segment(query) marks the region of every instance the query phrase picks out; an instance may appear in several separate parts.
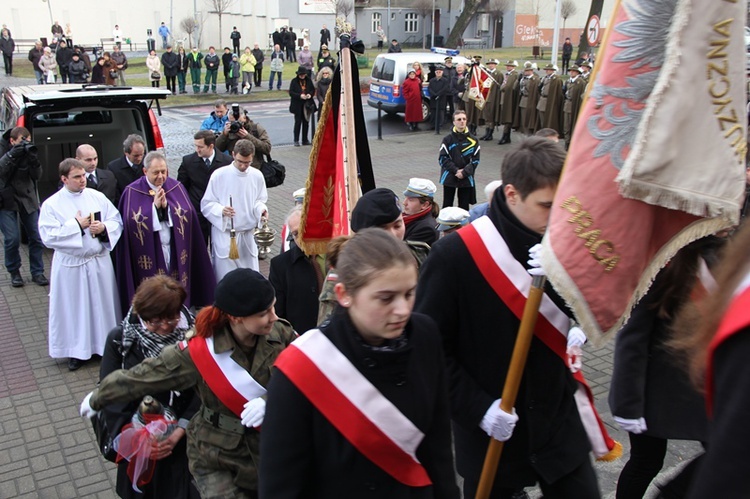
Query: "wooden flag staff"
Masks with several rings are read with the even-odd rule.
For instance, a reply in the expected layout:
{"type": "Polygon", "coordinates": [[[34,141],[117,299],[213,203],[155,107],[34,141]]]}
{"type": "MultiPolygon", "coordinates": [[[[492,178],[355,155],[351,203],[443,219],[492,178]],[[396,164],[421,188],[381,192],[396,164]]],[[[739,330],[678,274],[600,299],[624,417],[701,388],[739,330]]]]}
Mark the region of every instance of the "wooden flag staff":
{"type": "MultiPolygon", "coordinates": [[[[524,309],[501,398],[500,409],[510,414],[513,410],[524,370],[538,315],[540,305],[544,292],[544,287],[546,280],[546,276],[533,276],[532,285],[524,309]]],[[[504,445],[504,443],[491,437],[486,455],[476,494],[474,499],[489,499],[504,445]]]]}

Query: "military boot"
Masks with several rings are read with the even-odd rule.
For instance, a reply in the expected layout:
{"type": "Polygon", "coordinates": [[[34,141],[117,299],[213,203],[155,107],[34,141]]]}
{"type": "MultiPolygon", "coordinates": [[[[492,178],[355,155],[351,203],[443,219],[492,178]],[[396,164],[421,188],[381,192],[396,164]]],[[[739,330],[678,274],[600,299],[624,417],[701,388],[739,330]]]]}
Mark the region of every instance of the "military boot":
{"type": "Polygon", "coordinates": [[[507,144],[511,143],[510,132],[506,132],[508,133],[503,134],[502,138],[498,141],[499,146],[500,145],[507,144]]]}
{"type": "Polygon", "coordinates": [[[486,132],[485,134],[480,140],[488,141],[493,139],[493,137],[494,127],[488,127],[486,128],[486,132]]]}

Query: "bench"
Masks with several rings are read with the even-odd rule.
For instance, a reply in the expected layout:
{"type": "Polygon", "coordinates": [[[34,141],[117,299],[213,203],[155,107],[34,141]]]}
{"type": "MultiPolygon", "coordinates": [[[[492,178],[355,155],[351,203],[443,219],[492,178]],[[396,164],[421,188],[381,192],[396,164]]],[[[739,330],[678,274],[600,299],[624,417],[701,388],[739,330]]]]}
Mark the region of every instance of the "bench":
{"type": "Polygon", "coordinates": [[[16,51],[20,53],[26,53],[33,48],[34,48],[35,44],[39,39],[14,39],[16,51]]]}
{"type": "Polygon", "coordinates": [[[481,38],[462,38],[462,46],[465,48],[480,48],[484,49],[487,45],[485,40],[481,38]]]}

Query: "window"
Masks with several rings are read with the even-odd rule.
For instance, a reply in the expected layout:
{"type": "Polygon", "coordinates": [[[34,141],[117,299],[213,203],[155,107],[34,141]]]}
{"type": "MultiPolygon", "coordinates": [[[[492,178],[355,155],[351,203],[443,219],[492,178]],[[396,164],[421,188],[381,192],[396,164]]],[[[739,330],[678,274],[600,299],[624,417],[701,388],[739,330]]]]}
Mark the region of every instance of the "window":
{"type": "Polygon", "coordinates": [[[376,33],[378,29],[379,26],[382,26],[382,14],[378,12],[372,14],[371,21],[371,33],[376,33]]]}
{"type": "Polygon", "coordinates": [[[410,12],[405,15],[405,33],[416,33],[419,31],[419,27],[418,14],[414,12],[410,12]]]}

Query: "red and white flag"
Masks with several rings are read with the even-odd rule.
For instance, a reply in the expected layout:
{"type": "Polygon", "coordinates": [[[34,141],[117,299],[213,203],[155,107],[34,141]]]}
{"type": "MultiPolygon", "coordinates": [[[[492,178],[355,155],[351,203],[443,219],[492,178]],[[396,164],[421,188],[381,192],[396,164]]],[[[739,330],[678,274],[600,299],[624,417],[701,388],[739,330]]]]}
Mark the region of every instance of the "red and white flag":
{"type": "Polygon", "coordinates": [[[337,67],[323,106],[320,119],[313,141],[308,177],[298,240],[305,254],[326,254],[328,242],[333,238],[351,233],[349,215],[361,192],[366,192],[375,188],[374,178],[361,100],[358,93],[359,80],[355,53],[350,49],[341,52],[340,57],[343,61],[344,54],[349,54],[347,74],[343,74],[341,63],[337,67]],[[347,92],[356,94],[347,99],[347,92]]]}
{"type": "Polygon", "coordinates": [[[613,14],[592,85],[582,107],[555,200],[544,244],[543,262],[550,281],[571,306],[586,333],[595,343],[617,331],[628,318],[631,310],[648,289],[655,275],[680,248],[695,240],[738,223],[745,182],[746,122],[744,21],[746,2],[733,0],[620,0],[613,14]]]}
{"type": "Polygon", "coordinates": [[[475,102],[475,107],[481,110],[485,106],[490,90],[491,77],[487,72],[483,66],[477,64],[472,67],[469,89],[469,98],[475,102]]]}

